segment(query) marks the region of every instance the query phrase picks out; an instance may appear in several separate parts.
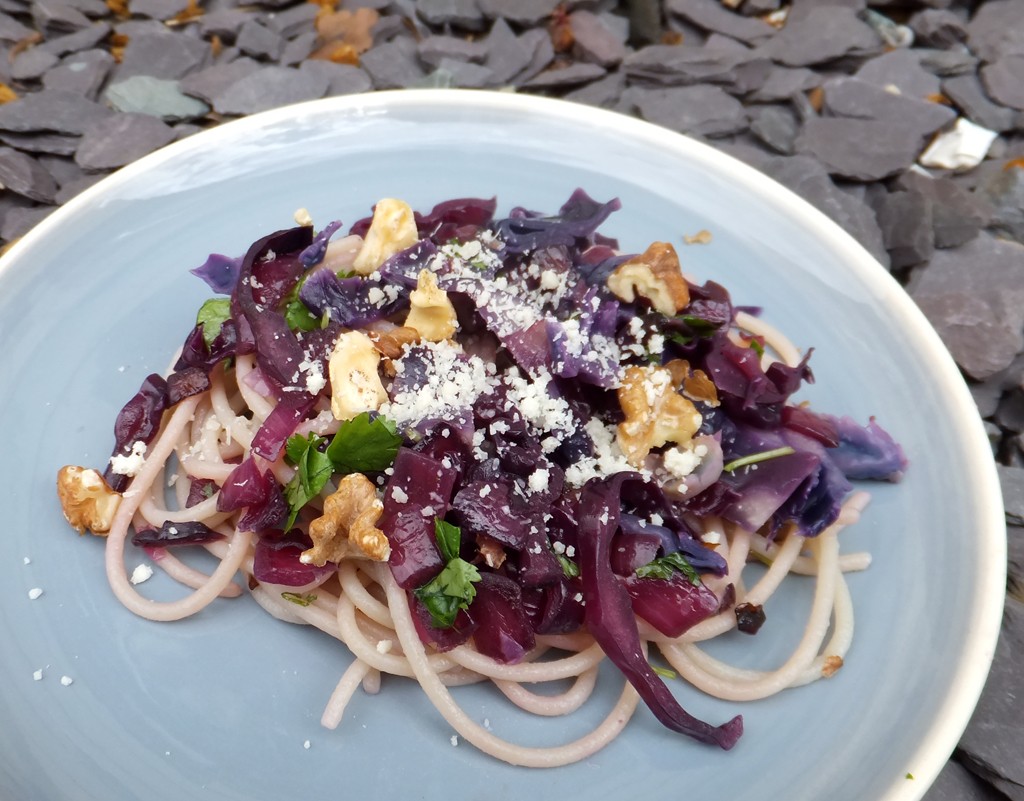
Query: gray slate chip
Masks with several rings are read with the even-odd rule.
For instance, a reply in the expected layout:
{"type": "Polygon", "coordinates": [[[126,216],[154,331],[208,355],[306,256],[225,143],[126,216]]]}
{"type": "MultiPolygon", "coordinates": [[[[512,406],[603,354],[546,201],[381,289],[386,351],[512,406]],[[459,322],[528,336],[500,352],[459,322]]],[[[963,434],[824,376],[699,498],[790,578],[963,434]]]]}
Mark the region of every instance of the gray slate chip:
{"type": "Polygon", "coordinates": [[[936,780],[923,797],[923,801],[992,801],[992,791],[988,784],[977,777],[969,770],[954,760],[949,760],[944,766],[936,780]]]}
{"type": "Polygon", "coordinates": [[[753,57],[752,53],[732,51],[720,48],[712,49],[684,44],[680,45],[653,45],[647,46],[627,56],[622,64],[627,76],[636,81],[669,86],[712,83],[719,84],[730,84],[737,79],[737,67],[753,57]]]}
{"type": "Polygon", "coordinates": [[[512,23],[523,26],[531,26],[536,25],[549,18],[562,0],[478,0],[479,6],[485,15],[490,18],[501,17],[512,23]]]}
{"type": "Polygon", "coordinates": [[[1024,345],[1024,245],[996,238],[983,230],[978,236],[959,248],[936,251],[927,269],[915,274],[908,287],[911,295],[936,329],[958,364],[972,378],[983,380],[1008,367],[1024,345]]]}
{"type": "Polygon", "coordinates": [[[497,83],[502,84],[507,82],[527,68],[532,63],[535,47],[528,42],[517,36],[505,20],[500,18],[494,22],[485,42],[488,53],[485,64],[492,72],[497,83]]]}
{"type": "Polygon", "coordinates": [[[91,174],[83,175],[78,178],[73,180],[62,186],[56,195],[56,199],[59,204],[64,204],[79,194],[86,189],[108,176],[106,172],[98,172],[91,174]]]}
{"type": "Polygon", "coordinates": [[[1024,696],[1024,674],[1019,667],[1024,661],[1024,604],[1010,595],[1006,600],[1000,637],[991,669],[977,707],[959,745],[960,753],[973,771],[993,778],[997,787],[1010,797],[1019,799],[1024,788],[1024,737],[1020,737],[1020,698],[1024,696]]]}
{"type": "Polygon", "coordinates": [[[275,32],[286,39],[290,39],[299,34],[315,30],[314,22],[319,11],[318,5],[311,3],[301,3],[290,8],[267,15],[264,21],[266,27],[275,32]]]}
{"type": "Polygon", "coordinates": [[[265,66],[235,82],[213,98],[213,109],[221,114],[246,115],[293,103],[320,98],[328,92],[329,82],[326,77],[310,72],[287,67],[265,66]]]}
{"type": "Polygon", "coordinates": [[[446,58],[441,61],[437,68],[437,72],[445,73],[448,87],[463,88],[482,88],[494,85],[494,76],[490,69],[482,65],[464,61],[446,58]]]}
{"type": "Polygon", "coordinates": [[[170,122],[197,119],[209,112],[209,107],[202,101],[184,94],[177,81],[161,79],[143,75],[137,75],[112,83],[107,89],[105,95],[107,102],[117,111],[151,116],[170,122]]]}
{"type": "Polygon", "coordinates": [[[1024,17],[1024,0],[988,0],[979,6],[968,24],[968,45],[973,52],[986,62],[994,62],[1003,55],[1012,54],[1024,54],[1024,25],[1021,21],[1024,17]]]}
{"type": "Polygon", "coordinates": [[[613,72],[601,79],[569,92],[562,97],[567,100],[603,108],[612,108],[618,103],[626,84],[625,76],[619,72],[613,72]]]}
{"type": "Polygon", "coordinates": [[[915,35],[916,44],[945,49],[964,41],[967,37],[967,30],[965,22],[957,15],[947,10],[935,9],[927,9],[914,13],[908,23],[915,35]]]}
{"type": "Polygon", "coordinates": [[[85,50],[66,57],[60,64],[49,71],[43,78],[43,84],[46,89],[78,93],[91,100],[95,100],[114,65],[114,59],[106,50],[85,50]]]}
{"type": "Polygon", "coordinates": [[[898,188],[913,191],[928,197],[931,202],[933,221],[933,237],[935,248],[957,247],[971,240],[988,224],[993,211],[988,203],[976,193],[964,190],[947,177],[934,177],[912,170],[901,176],[896,183],[898,188]]]}
{"type": "Polygon", "coordinates": [[[27,27],[13,17],[8,14],[0,12],[0,41],[15,43],[29,36],[33,33],[32,29],[27,27]]]}
{"type": "Polygon", "coordinates": [[[1001,105],[1020,110],[1024,110],[1024,55],[1008,55],[1002,57],[997,61],[982,68],[981,73],[981,78],[989,96],[1001,105]]]}
{"type": "Polygon", "coordinates": [[[166,20],[177,15],[186,9],[188,5],[188,0],[131,0],[130,10],[132,14],[159,20],[166,20]]]}
{"type": "Polygon", "coordinates": [[[121,167],[173,141],[175,137],[173,129],[157,118],[148,114],[124,113],[93,123],[84,133],[74,160],[85,170],[105,170],[121,167]]]}
{"type": "Polygon", "coordinates": [[[27,233],[37,224],[47,217],[56,207],[47,205],[28,208],[11,208],[3,218],[3,223],[0,227],[0,239],[11,241],[20,237],[27,233]]]}
{"type": "Polygon", "coordinates": [[[899,48],[867,61],[857,71],[854,76],[860,80],[884,88],[891,86],[897,87],[903,95],[921,100],[940,92],[941,86],[939,77],[921,67],[919,55],[914,50],[899,48]]]}
{"type": "Polygon", "coordinates": [[[806,121],[796,143],[797,151],[812,156],[821,161],[831,174],[858,181],[876,181],[901,173],[914,163],[923,148],[922,135],[917,127],[877,120],[849,118],[813,118],[806,121]]]}
{"type": "Polygon", "coordinates": [[[787,66],[808,66],[830,62],[850,54],[865,55],[882,51],[882,43],[878,34],[858,17],[853,9],[842,7],[814,6],[804,14],[789,20],[783,29],[759,49],[762,53],[787,66]]]}
{"type": "Polygon", "coordinates": [[[867,82],[854,78],[836,78],[824,84],[824,107],[835,116],[850,117],[883,121],[889,126],[901,125],[917,131],[922,138],[933,134],[954,121],[958,114],[948,106],[893,93],[867,82]]]}
{"type": "Polygon", "coordinates": [[[85,172],[75,163],[73,159],[55,155],[42,155],[37,157],[37,162],[47,170],[54,178],[58,186],[62,187],[69,183],[82,177],[85,172]]]}
{"type": "Polygon", "coordinates": [[[1018,434],[1024,430],[1024,393],[1018,388],[1004,395],[999,403],[994,417],[997,424],[1004,429],[1018,434]]]}
{"type": "Polygon", "coordinates": [[[696,26],[711,32],[719,33],[737,40],[753,43],[765,40],[776,33],[775,29],[760,19],[742,16],[724,7],[719,0],[668,0],[665,5],[667,12],[680,16],[696,26]]]}
{"type": "Polygon", "coordinates": [[[627,52],[624,41],[610,26],[603,17],[584,10],[572,12],[569,18],[569,22],[574,38],[573,53],[579,59],[606,67],[610,67],[621,63],[627,52]]]}
{"type": "Polygon", "coordinates": [[[485,23],[484,14],[476,0],[420,0],[416,4],[416,12],[427,24],[440,28],[451,26],[474,31],[483,30],[485,23]]]}
{"type": "Polygon", "coordinates": [[[466,39],[460,37],[444,35],[437,35],[424,38],[418,43],[417,52],[421,61],[429,67],[433,68],[439,66],[443,59],[454,60],[478,63],[482,63],[487,56],[488,50],[487,46],[483,41],[466,39]]]}
{"type": "Polygon", "coordinates": [[[586,62],[576,62],[564,67],[554,67],[542,72],[525,82],[524,87],[534,89],[561,89],[578,86],[604,77],[606,70],[599,65],[586,62]]]}
{"type": "Polygon", "coordinates": [[[635,101],[642,118],[679,132],[708,137],[724,136],[744,131],[748,126],[747,114],[742,104],[717,86],[687,86],[640,90],[635,93],[635,101]]]}
{"type": "Polygon", "coordinates": [[[1015,167],[1001,170],[982,187],[982,193],[991,202],[992,214],[989,225],[992,230],[1024,244],[1024,168],[1015,167]]]}
{"type": "Polygon", "coordinates": [[[22,133],[0,132],[0,142],[28,153],[59,155],[65,156],[74,154],[78,146],[80,137],[76,135],[67,135],[51,133],[22,133]]]}
{"type": "Polygon", "coordinates": [[[13,79],[20,81],[34,81],[42,77],[44,73],[58,63],[58,57],[44,50],[33,47],[19,54],[10,65],[10,74],[13,79]]]}
{"type": "Polygon", "coordinates": [[[921,66],[925,69],[940,77],[948,77],[972,73],[977,67],[978,59],[965,48],[956,48],[948,50],[940,50],[923,48],[913,51],[919,56],[921,66]]]}
{"type": "Polygon", "coordinates": [[[242,26],[245,22],[256,17],[252,11],[238,8],[223,8],[203,15],[199,21],[199,27],[200,35],[204,38],[216,36],[227,42],[233,42],[242,26]]]}
{"type": "Polygon", "coordinates": [[[124,52],[122,61],[115,76],[120,80],[137,75],[146,75],[158,78],[171,79],[179,79],[205,65],[211,55],[209,43],[184,35],[169,33],[146,33],[139,35],[131,36],[124,52]]]}
{"type": "Polygon", "coordinates": [[[57,187],[55,180],[35,159],[21,152],[8,147],[0,147],[0,184],[10,191],[34,201],[46,203],[53,202],[57,187]]]}
{"type": "Polygon", "coordinates": [[[891,269],[896,270],[923,263],[930,259],[934,251],[933,220],[933,209],[931,199],[922,193],[910,191],[895,191],[881,196],[879,202],[875,204],[876,217],[883,236],[884,245],[889,253],[891,269]]]}
{"type": "Polygon", "coordinates": [[[31,7],[32,15],[36,28],[45,35],[64,33],[87,27],[91,24],[89,18],[66,2],[59,0],[33,0],[31,7]]]}
{"type": "Polygon", "coordinates": [[[315,31],[300,34],[286,42],[281,52],[279,59],[280,64],[286,66],[294,66],[307,59],[316,48],[318,41],[318,35],[315,31]]]}
{"type": "Polygon", "coordinates": [[[424,71],[416,55],[416,44],[410,39],[402,37],[377,46],[363,54],[360,64],[370,77],[376,89],[406,88],[412,86],[424,77],[424,71]]]}
{"type": "Polygon", "coordinates": [[[214,98],[225,92],[230,86],[257,71],[261,66],[255,61],[248,58],[242,58],[223,64],[214,65],[183,78],[178,84],[184,93],[201,99],[208,103],[213,104],[214,98]]]}
{"type": "Polygon", "coordinates": [[[522,71],[513,77],[512,82],[516,85],[522,85],[538,75],[554,61],[555,56],[554,49],[550,35],[544,29],[536,28],[524,32],[520,37],[520,42],[532,52],[531,60],[522,71]]]}
{"type": "Polygon", "coordinates": [[[66,91],[45,89],[0,106],[0,129],[21,133],[36,131],[49,131],[67,134],[80,134],[89,123],[110,114],[109,110],[78,94],[66,91]]]}
{"type": "Polygon", "coordinates": [[[942,85],[942,92],[952,100],[969,120],[991,130],[999,132],[1012,130],[1016,123],[1016,115],[1014,111],[998,105],[989,98],[977,76],[973,74],[966,74],[946,79],[942,85]]]}
{"type": "Polygon", "coordinates": [[[106,22],[100,21],[78,31],[46,40],[38,45],[37,49],[44,50],[57,56],[64,56],[68,54],[91,49],[104,40],[111,33],[111,26],[106,22]]]}
{"type": "Polygon", "coordinates": [[[325,96],[337,96],[367,92],[372,89],[372,83],[368,75],[360,67],[320,60],[308,60],[299,65],[299,71],[304,72],[311,72],[327,80],[328,84],[325,96]]]}
{"type": "Polygon", "coordinates": [[[794,152],[795,140],[799,130],[799,121],[795,113],[785,106],[773,106],[754,107],[749,110],[751,132],[772,149],[783,155],[790,155],[794,152]]]}
{"type": "Polygon", "coordinates": [[[807,68],[774,67],[768,75],[761,87],[752,95],[750,99],[757,102],[773,102],[787,100],[795,94],[803,93],[821,85],[823,78],[817,73],[807,68]]]}
{"type": "Polygon", "coordinates": [[[235,43],[240,51],[255,58],[273,61],[277,59],[284,45],[284,41],[281,35],[269,29],[255,20],[248,20],[242,27],[239,32],[235,43]]]}

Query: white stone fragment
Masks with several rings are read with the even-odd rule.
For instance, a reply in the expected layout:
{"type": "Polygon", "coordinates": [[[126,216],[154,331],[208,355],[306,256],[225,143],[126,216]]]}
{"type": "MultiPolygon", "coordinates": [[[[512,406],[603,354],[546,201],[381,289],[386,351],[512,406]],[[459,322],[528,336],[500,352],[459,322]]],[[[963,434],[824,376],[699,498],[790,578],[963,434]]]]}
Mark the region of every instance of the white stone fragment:
{"type": "Polygon", "coordinates": [[[961,116],[952,130],[937,135],[919,158],[920,164],[929,167],[961,170],[976,167],[985,157],[991,145],[997,136],[995,132],[971,122],[961,116]]]}

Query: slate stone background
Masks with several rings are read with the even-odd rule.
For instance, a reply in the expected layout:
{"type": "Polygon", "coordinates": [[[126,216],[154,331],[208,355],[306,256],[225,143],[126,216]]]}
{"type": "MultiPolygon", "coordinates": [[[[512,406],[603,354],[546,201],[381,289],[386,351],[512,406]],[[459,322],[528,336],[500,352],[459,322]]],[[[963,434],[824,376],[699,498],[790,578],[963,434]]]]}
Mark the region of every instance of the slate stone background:
{"type": "Polygon", "coordinates": [[[991,677],[971,725],[927,800],[1024,799],[1024,238],[1024,0],[922,0],[624,0],[0,0],[0,246],[15,240],[56,207],[111,171],[161,146],[227,119],[304,99],[403,87],[507,88],[616,109],[704,140],[751,164],[803,196],[843,226],[900,280],[936,327],[971,385],[1000,473],[1007,510],[1010,576],[1003,634],[991,677]],[[929,144],[937,137],[954,151],[936,154],[929,144]]]}

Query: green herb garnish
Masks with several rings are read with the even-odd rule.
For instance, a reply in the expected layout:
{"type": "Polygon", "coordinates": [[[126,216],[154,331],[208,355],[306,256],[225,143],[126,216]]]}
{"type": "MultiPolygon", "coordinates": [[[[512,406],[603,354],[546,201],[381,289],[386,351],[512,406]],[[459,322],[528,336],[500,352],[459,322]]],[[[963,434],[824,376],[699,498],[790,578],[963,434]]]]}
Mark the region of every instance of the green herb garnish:
{"type": "Polygon", "coordinates": [[[212,348],[214,342],[218,336],[224,323],[231,317],[230,304],[230,298],[211,298],[203,303],[197,314],[196,323],[201,326],[203,339],[208,348],[212,348]]]}
{"type": "Polygon", "coordinates": [[[460,609],[467,609],[477,594],[475,584],[482,578],[476,567],[458,556],[461,539],[461,529],[435,517],[435,537],[446,564],[444,568],[437,576],[413,592],[431,614],[433,628],[451,628],[460,609]]]}
{"type": "Polygon", "coordinates": [[[334,467],[328,455],[319,449],[326,439],[310,432],[307,438],[295,434],[287,440],[285,449],[288,460],[296,466],[297,472],[290,482],[286,485],[284,493],[290,509],[286,529],[293,525],[300,509],[320,493],[334,472],[334,467]]]}
{"type": "Polygon", "coordinates": [[[343,423],[327,448],[326,455],[333,464],[336,471],[343,473],[364,473],[384,470],[393,463],[403,439],[396,432],[395,423],[379,415],[371,420],[369,412],[365,412],[343,423]]]}
{"type": "Polygon", "coordinates": [[[580,576],[580,570],[579,566],[563,553],[554,553],[554,555],[560,564],[564,574],[568,578],[574,578],[580,576]]]}
{"type": "Polygon", "coordinates": [[[680,572],[694,585],[700,584],[700,579],[695,569],[681,553],[675,552],[658,558],[647,564],[640,567],[635,571],[635,575],[640,578],[649,578],[670,579],[675,572],[680,572]]]}
{"type": "Polygon", "coordinates": [[[299,293],[308,275],[300,279],[283,300],[283,307],[282,311],[286,322],[290,329],[297,331],[311,331],[320,328],[322,324],[322,320],[311,312],[299,297],[299,293]]]}
{"type": "Polygon", "coordinates": [[[672,670],[653,665],[651,665],[653,671],[658,675],[666,679],[670,679],[670,680],[678,678],[678,674],[672,670]]]}
{"type": "Polygon", "coordinates": [[[301,594],[290,592],[282,592],[281,597],[285,600],[303,607],[307,607],[317,600],[317,596],[315,593],[301,594]]]}
{"type": "Polygon", "coordinates": [[[728,472],[733,472],[740,468],[794,453],[794,448],[787,446],[774,449],[752,454],[734,460],[723,466],[723,471],[728,472]]]}

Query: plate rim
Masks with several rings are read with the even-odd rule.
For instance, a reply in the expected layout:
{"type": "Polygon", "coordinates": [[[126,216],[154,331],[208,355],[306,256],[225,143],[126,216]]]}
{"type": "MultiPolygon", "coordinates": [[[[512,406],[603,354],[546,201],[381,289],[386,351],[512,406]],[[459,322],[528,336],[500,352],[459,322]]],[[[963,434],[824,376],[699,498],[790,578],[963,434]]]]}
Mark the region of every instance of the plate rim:
{"type": "Polygon", "coordinates": [[[956,418],[961,444],[970,459],[967,471],[974,481],[975,535],[988,558],[980,561],[976,591],[972,597],[974,613],[961,651],[964,655],[953,678],[956,691],[947,696],[914,753],[914,781],[895,780],[880,801],[918,801],[933,783],[962,735],[981,696],[995,653],[1005,601],[1006,543],[1004,508],[997,471],[976,405],[950,353],[926,317],[896,280],[850,235],[819,210],[787,188],[740,160],[686,135],[622,113],[558,99],[496,91],[449,89],[382,90],[306,101],[231,120],[172,143],[112,173],[56,209],[7,249],[0,259],[0,284],[21,260],[21,256],[58,232],[63,222],[145,172],[188,155],[189,151],[215,149],[219,141],[284,122],[295,124],[305,115],[348,117],[353,115],[390,114],[427,107],[540,115],[550,121],[562,121],[621,131],[622,135],[706,164],[710,170],[756,195],[758,201],[773,203],[802,227],[806,228],[884,302],[894,306],[925,348],[937,382],[945,392],[949,413],[956,418]]]}

